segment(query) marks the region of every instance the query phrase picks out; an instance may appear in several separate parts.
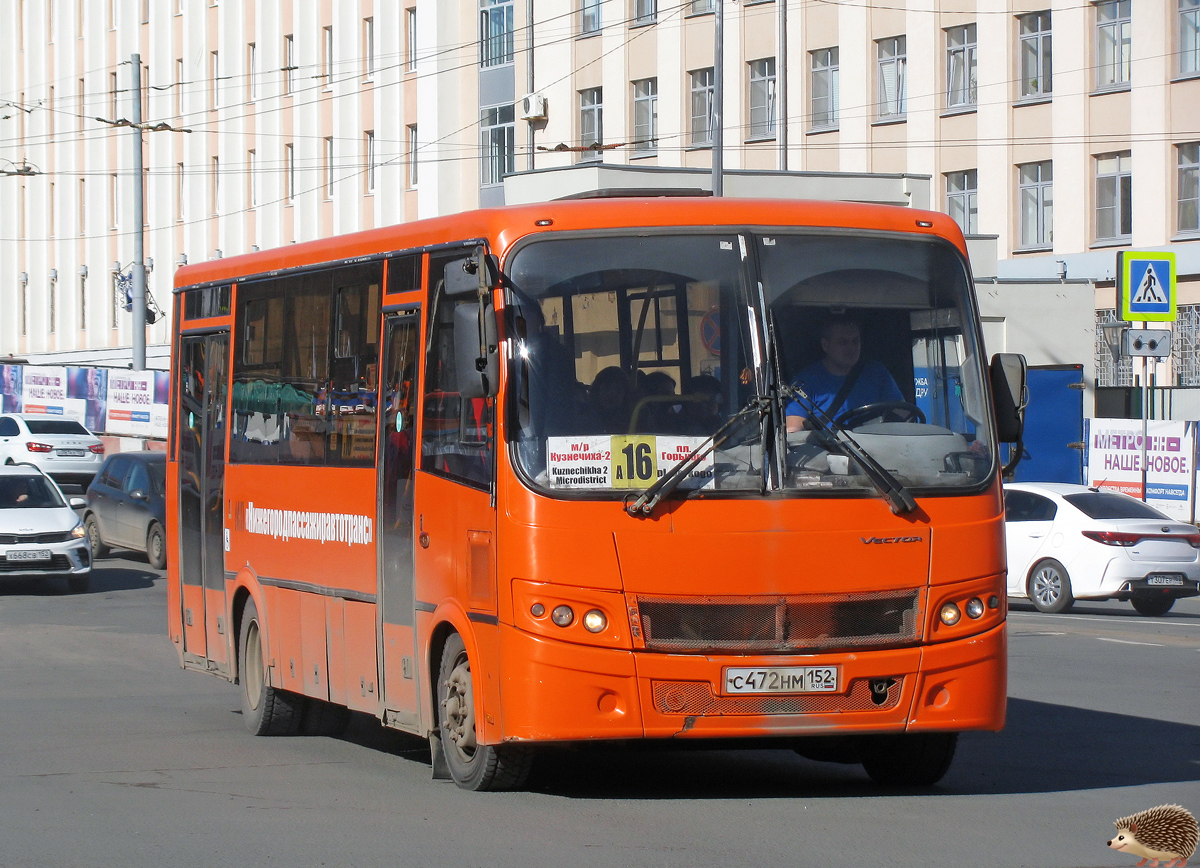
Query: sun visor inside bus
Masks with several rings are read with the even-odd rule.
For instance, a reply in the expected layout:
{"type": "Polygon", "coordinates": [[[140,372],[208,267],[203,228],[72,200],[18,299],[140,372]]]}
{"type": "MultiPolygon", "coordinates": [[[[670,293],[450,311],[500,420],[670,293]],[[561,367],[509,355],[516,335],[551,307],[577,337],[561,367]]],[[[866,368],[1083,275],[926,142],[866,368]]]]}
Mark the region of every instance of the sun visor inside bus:
{"type": "Polygon", "coordinates": [[[482,262],[485,270],[485,285],[489,290],[497,286],[498,265],[495,257],[485,253],[480,247],[475,255],[453,260],[447,263],[444,268],[444,290],[447,295],[453,297],[478,293],[480,284],[479,263],[482,262]]]}
{"type": "Polygon", "coordinates": [[[460,302],[454,308],[454,344],[456,379],[458,391],[463,399],[490,397],[496,395],[498,384],[498,344],[495,311],[490,303],[484,308],[482,322],[484,335],[480,335],[479,303],[475,302],[460,302]]]}

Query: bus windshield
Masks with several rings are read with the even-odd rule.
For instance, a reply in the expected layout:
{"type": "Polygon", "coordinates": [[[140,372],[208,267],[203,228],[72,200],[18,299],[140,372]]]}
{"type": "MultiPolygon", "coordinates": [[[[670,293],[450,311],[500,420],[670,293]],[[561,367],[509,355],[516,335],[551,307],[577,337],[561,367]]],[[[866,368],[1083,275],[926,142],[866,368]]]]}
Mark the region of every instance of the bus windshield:
{"type": "Polygon", "coordinates": [[[684,492],[739,492],[754,495],[872,492],[875,486],[836,435],[846,432],[904,487],[935,490],[975,488],[991,475],[996,451],[987,414],[975,315],[965,262],[952,246],[937,239],[792,230],[773,234],[729,231],[552,238],[532,241],[516,251],[507,270],[514,332],[509,429],[518,467],[534,486],[556,494],[612,495],[645,489],[740,412],[738,421],[677,487],[684,492]]]}

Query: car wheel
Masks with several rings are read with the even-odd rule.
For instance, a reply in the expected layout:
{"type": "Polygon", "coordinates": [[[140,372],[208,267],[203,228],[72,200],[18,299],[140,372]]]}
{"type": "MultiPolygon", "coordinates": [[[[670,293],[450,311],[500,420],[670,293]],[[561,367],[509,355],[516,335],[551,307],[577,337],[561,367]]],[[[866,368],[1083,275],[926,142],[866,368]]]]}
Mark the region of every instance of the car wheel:
{"type": "Polygon", "coordinates": [[[439,670],[437,694],[438,704],[437,712],[441,746],[451,777],[459,788],[477,791],[513,789],[522,785],[527,778],[532,762],[532,752],[528,747],[512,745],[496,746],[478,744],[476,736],[474,695],[470,661],[461,636],[455,632],[449,636],[443,649],[439,670]]]}
{"type": "Polygon", "coordinates": [[[85,518],[85,529],[90,545],[93,558],[99,558],[107,556],[110,550],[108,546],[103,543],[100,534],[97,522],[93,514],[89,513],[85,518]]]}
{"type": "Polygon", "coordinates": [[[70,593],[79,594],[86,593],[89,589],[91,574],[90,569],[87,573],[72,575],[67,578],[67,585],[70,593]]]}
{"type": "Polygon", "coordinates": [[[948,771],[954,757],[958,733],[915,733],[909,734],[865,737],[861,745],[862,765],[869,776],[877,783],[887,786],[927,787],[936,784],[948,771]]]}
{"type": "Polygon", "coordinates": [[[1165,614],[1173,607],[1176,598],[1168,596],[1162,597],[1131,597],[1131,604],[1138,613],[1145,616],[1160,616],[1165,614]]]}
{"type": "Polygon", "coordinates": [[[1069,611],[1074,602],[1069,575],[1061,563],[1053,559],[1046,559],[1036,564],[1029,574],[1028,583],[1028,596],[1035,608],[1044,613],[1056,614],[1069,611]]]}
{"type": "Polygon", "coordinates": [[[248,599],[243,610],[238,650],[239,678],[242,688],[242,715],[247,728],[255,735],[293,735],[298,732],[303,716],[306,697],[269,686],[265,658],[264,639],[255,603],[252,599],[248,599]]]}
{"type": "Polygon", "coordinates": [[[155,522],[151,524],[147,537],[146,551],[149,562],[152,567],[159,570],[164,569],[167,564],[167,554],[164,530],[160,524],[155,522]]]}

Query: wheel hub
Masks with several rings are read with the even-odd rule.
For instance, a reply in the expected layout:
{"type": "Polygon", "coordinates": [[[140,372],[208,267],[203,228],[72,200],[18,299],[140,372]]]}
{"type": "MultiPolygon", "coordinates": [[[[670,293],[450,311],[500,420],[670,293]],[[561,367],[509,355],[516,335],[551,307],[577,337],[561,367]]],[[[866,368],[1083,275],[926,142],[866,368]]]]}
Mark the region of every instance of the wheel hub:
{"type": "Polygon", "coordinates": [[[473,758],[477,744],[475,732],[472,683],[469,662],[463,654],[458,660],[443,684],[445,697],[442,703],[442,715],[443,727],[448,738],[460,756],[465,760],[473,758]]]}

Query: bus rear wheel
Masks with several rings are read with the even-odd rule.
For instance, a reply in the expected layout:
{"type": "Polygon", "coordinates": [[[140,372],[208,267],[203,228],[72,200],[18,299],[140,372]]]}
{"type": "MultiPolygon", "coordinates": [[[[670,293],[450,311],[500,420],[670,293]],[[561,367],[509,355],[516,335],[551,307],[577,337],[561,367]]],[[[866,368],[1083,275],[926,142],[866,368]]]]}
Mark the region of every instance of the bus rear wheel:
{"type": "Polygon", "coordinates": [[[293,735],[298,732],[303,718],[305,697],[271,687],[268,681],[263,634],[254,599],[247,599],[242,616],[238,650],[239,678],[242,689],[242,716],[247,727],[253,735],[293,735]]]}
{"type": "Polygon", "coordinates": [[[470,661],[460,634],[454,633],[448,637],[441,656],[438,680],[438,722],[441,746],[451,777],[458,787],[472,791],[505,790],[520,787],[527,780],[532,762],[532,752],[527,746],[479,744],[475,725],[476,710],[470,661]]]}
{"type": "Polygon", "coordinates": [[[958,733],[914,733],[907,734],[864,737],[861,746],[861,758],[864,769],[875,782],[887,786],[925,787],[935,785],[948,771],[954,756],[958,737],[958,733]]]}

